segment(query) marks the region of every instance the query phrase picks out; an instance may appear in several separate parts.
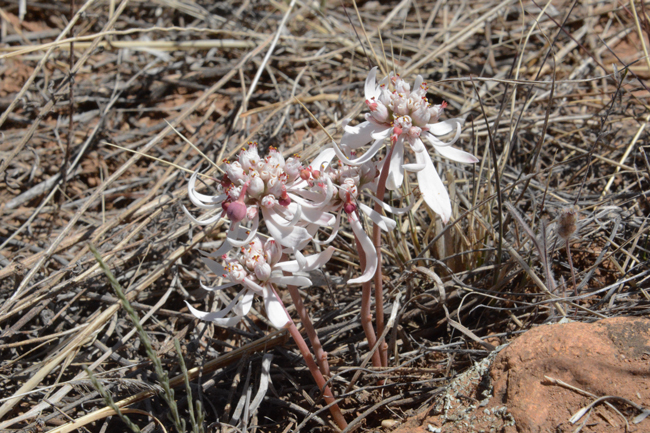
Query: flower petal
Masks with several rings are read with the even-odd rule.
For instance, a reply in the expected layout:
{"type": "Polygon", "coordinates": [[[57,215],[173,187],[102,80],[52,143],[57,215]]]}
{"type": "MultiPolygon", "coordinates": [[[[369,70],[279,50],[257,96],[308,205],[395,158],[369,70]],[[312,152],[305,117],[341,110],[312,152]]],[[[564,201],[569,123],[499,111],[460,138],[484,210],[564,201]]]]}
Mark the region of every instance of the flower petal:
{"type": "Polygon", "coordinates": [[[397,226],[395,221],[380,214],[368,206],[360,202],[359,204],[360,209],[376,224],[383,230],[387,232],[392,230],[397,226]]]}
{"type": "Polygon", "coordinates": [[[406,213],[412,209],[415,203],[414,201],[408,206],[403,208],[399,208],[391,206],[372,195],[364,194],[365,196],[370,198],[377,203],[386,211],[397,215],[406,213]]]}
{"type": "Polygon", "coordinates": [[[340,226],[342,209],[340,209],[338,213],[330,235],[326,240],[322,241],[321,241],[314,239],[313,242],[318,245],[323,245],[331,243],[336,237],[338,233],[340,226]]]}
{"type": "Polygon", "coordinates": [[[241,284],[237,282],[235,283],[230,283],[214,287],[206,286],[201,282],[200,283],[201,286],[204,290],[209,291],[215,291],[222,290],[239,284],[241,284]]]}
{"type": "Polygon", "coordinates": [[[381,148],[383,144],[384,138],[380,138],[374,142],[370,148],[360,157],[355,159],[349,159],[345,154],[338,146],[335,142],[332,142],[333,148],[336,154],[345,164],[353,166],[359,166],[372,159],[381,148]]]}
{"type": "Polygon", "coordinates": [[[221,212],[216,215],[205,220],[199,220],[194,217],[190,213],[183,204],[182,209],[186,215],[190,218],[193,223],[203,226],[211,224],[219,220],[223,216],[223,212],[221,212]]]}
{"type": "Polygon", "coordinates": [[[349,215],[349,221],[355,235],[358,240],[360,245],[364,252],[366,259],[366,268],[361,276],[357,278],[348,280],[346,284],[353,284],[367,282],[373,277],[377,269],[378,261],[376,250],[371,240],[363,229],[359,220],[359,217],[357,213],[353,213],[349,215]]]}
{"type": "Polygon", "coordinates": [[[405,164],[401,167],[406,171],[413,172],[418,172],[424,169],[426,165],[422,164],[405,164]]]}
{"type": "Polygon", "coordinates": [[[387,138],[392,134],[392,130],[391,128],[387,128],[387,129],[380,130],[372,133],[371,137],[376,140],[382,140],[382,141],[386,138],[387,138]]]}
{"type": "Polygon", "coordinates": [[[325,166],[329,165],[335,154],[334,150],[330,148],[324,148],[313,160],[310,165],[311,169],[320,170],[325,166]]]}
{"type": "Polygon", "coordinates": [[[303,276],[298,276],[292,275],[294,276],[275,276],[270,278],[269,281],[276,284],[285,286],[287,285],[291,285],[299,287],[308,287],[312,285],[312,281],[308,278],[303,276]]]}
{"type": "Polygon", "coordinates": [[[202,320],[210,321],[220,326],[229,327],[236,325],[250,310],[254,294],[248,290],[241,290],[235,297],[226,307],[221,310],[214,312],[203,312],[194,308],[186,300],[186,303],[191,313],[196,317],[202,320]],[[234,309],[237,315],[229,318],[224,317],[234,309]]]}
{"type": "Polygon", "coordinates": [[[427,205],[436,213],[441,216],[442,222],[447,223],[451,216],[452,211],[450,199],[448,193],[433,164],[430,155],[425,151],[415,152],[417,162],[425,164],[425,168],[417,173],[418,182],[422,196],[427,205]]]}
{"type": "Polygon", "coordinates": [[[423,78],[421,75],[417,75],[415,79],[413,87],[412,87],[411,91],[414,91],[419,90],[423,82],[423,78]]]}
{"type": "Polygon", "coordinates": [[[436,146],[434,149],[444,157],[450,160],[462,163],[478,163],[479,159],[473,155],[469,153],[459,149],[449,146],[436,146]]]}
{"type": "Polygon", "coordinates": [[[310,271],[319,268],[329,261],[335,250],[335,248],[330,246],[323,252],[304,257],[305,259],[305,264],[301,267],[297,260],[282,262],[275,265],[273,269],[292,273],[302,271],[310,271]]]}
{"type": "MultiPolygon", "coordinates": [[[[236,234],[232,237],[228,237],[228,242],[235,247],[241,247],[249,244],[257,234],[259,226],[259,214],[256,214],[252,222],[252,225],[249,231],[248,235],[245,240],[240,241],[236,239],[236,234]]],[[[232,230],[229,234],[234,232],[232,230]]]]}
{"type": "Polygon", "coordinates": [[[198,207],[205,209],[212,209],[218,206],[227,196],[226,194],[222,194],[218,196],[210,196],[206,195],[196,192],[196,188],[195,184],[199,173],[195,172],[191,177],[188,183],[188,196],[192,202],[194,204],[198,207]]]}
{"type": "Polygon", "coordinates": [[[400,136],[394,146],[393,152],[389,164],[390,162],[389,172],[386,183],[386,187],[390,190],[397,190],[402,186],[404,175],[403,165],[404,155],[404,139],[400,136]]]}
{"type": "Polygon", "coordinates": [[[265,287],[266,292],[264,296],[264,301],[266,314],[272,325],[278,329],[283,328],[290,320],[282,303],[277,297],[273,290],[265,287]]]}
{"type": "Polygon", "coordinates": [[[341,139],[341,147],[351,149],[355,149],[364,145],[372,141],[372,134],[378,131],[389,129],[390,127],[382,125],[379,125],[366,121],[354,126],[346,126],[344,129],[344,133],[341,139]]]}
{"type": "MultiPolygon", "coordinates": [[[[226,239],[217,250],[211,253],[207,254],[207,256],[219,259],[225,254],[227,254],[233,247],[226,239]]],[[[202,254],[206,254],[204,252],[200,251],[202,254]]]]}
{"type": "Polygon", "coordinates": [[[426,125],[428,131],[437,136],[443,136],[452,132],[455,130],[459,131],[464,123],[464,119],[460,118],[451,118],[431,124],[426,125]]]}
{"type": "Polygon", "coordinates": [[[306,244],[312,238],[308,231],[303,227],[298,226],[290,227],[284,227],[276,224],[268,209],[262,207],[262,211],[269,234],[279,242],[282,246],[292,248],[300,248],[306,244]]]}
{"type": "Polygon", "coordinates": [[[364,94],[366,99],[371,99],[371,98],[379,96],[379,92],[377,91],[376,82],[377,67],[375,65],[370,71],[366,79],[364,89],[364,94]]]}

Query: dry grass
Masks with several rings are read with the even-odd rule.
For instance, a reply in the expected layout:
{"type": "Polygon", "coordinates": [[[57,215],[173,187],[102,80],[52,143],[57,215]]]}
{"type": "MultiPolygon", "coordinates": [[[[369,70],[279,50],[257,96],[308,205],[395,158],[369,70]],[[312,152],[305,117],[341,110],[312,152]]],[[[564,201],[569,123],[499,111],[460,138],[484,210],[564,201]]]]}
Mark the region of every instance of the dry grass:
{"type": "MultiPolygon", "coordinates": [[[[358,15],[351,3],[317,2],[242,1],[91,1],[76,7],[73,21],[67,3],[30,3],[23,22],[18,21],[18,0],[1,8],[2,40],[0,47],[0,129],[0,351],[0,429],[49,430],[75,419],[91,431],[121,431],[122,423],[107,410],[83,419],[84,415],[106,406],[89,385],[81,366],[87,366],[111,388],[116,400],[138,394],[129,405],[168,424],[146,356],[86,244],[93,241],[124,288],[172,377],[180,373],[172,338],[180,339],[192,377],[193,395],[203,401],[209,430],[227,430],[241,396],[257,391],[263,354],[273,352],[272,385],[260,410],[246,421],[249,430],[282,432],[332,427],[311,378],[289,342],[270,333],[266,320],[256,312],[234,333],[194,320],[182,300],[209,311],[232,294],[206,296],[198,281],[211,279],[196,249],[214,249],[225,236],[218,226],[211,232],[191,226],[179,208],[186,201],[187,172],[105,143],[113,143],[192,170],[217,170],[173,131],[173,126],[214,162],[230,158],[250,139],[309,160],[325,142],[326,135],[292,97],[298,97],[333,136],[340,133],[340,120],[363,112],[363,81],[371,64],[409,77],[421,73],[429,83],[432,101],[448,101],[448,116],[467,116],[461,147],[482,158],[476,167],[439,162],[454,204],[454,219],[444,227],[420,201],[385,240],[386,310],[398,313],[388,335],[391,369],[359,369],[367,352],[359,321],[360,289],[343,284],[359,263],[349,235],[340,236],[326,276],[313,276],[318,285],[303,293],[333,367],[332,386],[352,427],[376,428],[387,418],[399,420],[424,411],[449,378],[488,354],[487,350],[536,325],[568,318],[584,321],[619,315],[648,315],[650,179],[648,140],[650,59],[646,56],[650,25],[646,5],[638,2],[464,2],[359,2],[358,15]],[[555,233],[554,219],[560,210],[575,204],[579,209],[578,230],[570,245],[578,286],[574,291],[565,246],[555,233]],[[354,386],[343,395],[354,375],[362,371],[354,386]],[[286,15],[286,29],[277,30],[286,15]]],[[[131,418],[148,432],[158,427],[138,411],[131,418]]],[[[175,394],[183,411],[184,384],[181,377],[175,394]]]]}

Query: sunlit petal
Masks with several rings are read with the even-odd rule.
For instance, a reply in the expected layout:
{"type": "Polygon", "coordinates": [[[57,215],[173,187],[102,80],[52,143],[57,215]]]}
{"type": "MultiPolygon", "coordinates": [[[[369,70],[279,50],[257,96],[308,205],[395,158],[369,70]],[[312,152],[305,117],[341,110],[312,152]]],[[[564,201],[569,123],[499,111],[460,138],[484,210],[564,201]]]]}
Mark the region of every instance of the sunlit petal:
{"type": "Polygon", "coordinates": [[[270,282],[280,285],[284,286],[289,285],[300,287],[308,287],[312,285],[312,283],[310,279],[306,277],[302,276],[297,276],[277,276],[271,277],[270,282]]]}
{"type": "Polygon", "coordinates": [[[320,170],[324,167],[322,166],[328,166],[335,154],[334,150],[331,148],[325,148],[317,155],[309,166],[313,168],[311,169],[320,170]]]}
{"type": "Polygon", "coordinates": [[[401,136],[394,145],[392,156],[391,156],[389,172],[386,183],[386,187],[390,190],[397,190],[402,186],[404,175],[403,165],[404,155],[404,141],[401,136]]]}
{"type": "Polygon", "coordinates": [[[331,243],[336,237],[338,233],[340,225],[341,219],[342,209],[338,212],[333,228],[332,226],[332,231],[330,235],[326,240],[322,241],[321,241],[314,239],[313,242],[318,245],[323,245],[331,243]]]}
{"type": "Polygon", "coordinates": [[[279,263],[273,268],[288,272],[292,273],[302,271],[310,271],[319,268],[329,261],[335,250],[335,248],[330,246],[323,252],[304,257],[305,261],[304,265],[301,267],[297,260],[282,262],[279,263]]]}
{"type": "Polygon", "coordinates": [[[418,163],[425,164],[425,168],[417,173],[418,182],[420,187],[420,191],[426,203],[433,211],[439,215],[444,223],[448,222],[452,213],[451,202],[447,191],[434,166],[428,153],[426,151],[422,152],[416,152],[416,159],[418,163]]]}
{"type": "Polygon", "coordinates": [[[388,126],[379,125],[366,121],[354,126],[346,126],[344,129],[344,133],[341,139],[341,146],[350,149],[355,149],[364,145],[372,141],[372,134],[376,132],[388,129],[388,126]]]}
{"type": "Polygon", "coordinates": [[[284,307],[281,301],[277,297],[271,288],[265,288],[267,293],[265,293],[264,297],[264,301],[266,313],[269,319],[273,326],[279,329],[283,328],[290,320],[284,307]]]}
{"type": "Polygon", "coordinates": [[[444,157],[450,160],[462,163],[475,163],[480,162],[478,158],[471,154],[462,150],[449,146],[436,146],[434,149],[444,157]]]}
{"type": "Polygon", "coordinates": [[[365,196],[370,198],[381,206],[385,211],[398,215],[403,214],[409,211],[413,208],[415,202],[413,202],[408,206],[403,208],[399,208],[391,206],[375,197],[371,195],[366,194],[365,196]]]}
{"type": "Polygon", "coordinates": [[[376,224],[383,230],[387,232],[393,230],[396,226],[396,222],[393,220],[384,216],[373,210],[373,209],[362,203],[359,203],[359,208],[376,224]]]}
{"type": "Polygon", "coordinates": [[[370,280],[374,275],[376,271],[378,263],[377,264],[378,259],[376,250],[371,240],[363,229],[356,213],[349,214],[349,221],[355,235],[364,252],[366,259],[366,268],[361,276],[357,278],[348,280],[346,284],[351,284],[362,283],[370,280]]]}
{"type": "Polygon", "coordinates": [[[290,227],[286,227],[276,224],[269,210],[262,207],[262,211],[269,234],[279,242],[283,247],[300,248],[300,246],[312,239],[312,238],[308,231],[303,227],[298,226],[290,227]]]}
{"type": "Polygon", "coordinates": [[[203,226],[211,224],[219,220],[222,216],[223,212],[220,212],[216,215],[207,219],[203,220],[199,220],[194,217],[190,213],[183,204],[182,207],[183,212],[195,223],[195,224],[203,226]]]}
{"type": "Polygon", "coordinates": [[[229,243],[235,247],[241,247],[249,244],[257,234],[257,231],[259,227],[259,214],[257,214],[252,221],[252,225],[249,231],[248,235],[245,240],[240,241],[233,237],[228,237],[229,243]]]}
{"type": "Polygon", "coordinates": [[[209,291],[217,291],[225,289],[239,284],[241,284],[237,282],[235,283],[230,283],[214,287],[207,286],[200,282],[200,285],[204,290],[209,291]]]}

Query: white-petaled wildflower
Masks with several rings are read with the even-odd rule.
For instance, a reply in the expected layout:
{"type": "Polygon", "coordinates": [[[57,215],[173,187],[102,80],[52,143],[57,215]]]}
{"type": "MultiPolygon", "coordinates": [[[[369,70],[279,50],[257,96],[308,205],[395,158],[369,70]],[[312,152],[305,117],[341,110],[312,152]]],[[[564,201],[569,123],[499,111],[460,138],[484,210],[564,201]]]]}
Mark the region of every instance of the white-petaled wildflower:
{"type": "MultiPolygon", "coordinates": [[[[378,265],[378,256],[375,248],[370,238],[364,230],[360,218],[359,210],[365,214],[385,232],[394,229],[396,224],[393,220],[382,215],[358,200],[363,190],[369,190],[374,193],[377,179],[379,175],[378,163],[369,160],[358,166],[343,165],[340,160],[336,166],[330,163],[335,154],[334,149],[328,148],[322,151],[309,166],[302,171],[301,176],[308,186],[304,189],[301,196],[290,195],[293,200],[300,204],[303,212],[326,212],[337,216],[328,239],[316,243],[325,244],[332,242],[338,233],[343,215],[347,215],[348,221],[366,258],[366,267],[362,275],[356,278],[348,280],[348,284],[362,283],[370,280],[373,276],[378,265]]],[[[395,208],[376,199],[373,194],[365,195],[376,201],[386,210],[393,213],[403,213],[408,211],[410,207],[401,209],[395,208]]]]}
{"type": "Polygon", "coordinates": [[[210,321],[220,326],[228,327],[236,325],[245,316],[249,313],[255,294],[263,297],[266,314],[273,326],[279,329],[285,326],[290,320],[272,285],[294,285],[300,287],[307,287],[312,285],[311,279],[295,273],[308,272],[324,265],[331,257],[334,251],[334,247],[328,247],[324,252],[304,257],[300,252],[296,252],[297,260],[281,261],[283,251],[276,239],[270,238],[263,243],[258,237],[254,237],[252,241],[246,246],[241,248],[240,252],[234,257],[223,254],[224,267],[212,259],[204,258],[203,260],[212,272],[231,282],[217,287],[200,286],[209,291],[219,290],[241,284],[243,288],[228,305],[221,310],[214,312],[201,312],[185,302],[193,315],[200,319],[210,321]],[[283,275],[288,272],[295,275],[283,275]]]}
{"type": "Polygon", "coordinates": [[[473,155],[451,146],[459,139],[464,119],[456,118],[438,121],[447,103],[432,105],[427,100],[427,85],[419,74],[416,78],[413,88],[398,75],[391,74],[377,85],[376,81],[377,67],[370,71],[365,83],[365,101],[370,111],[365,115],[366,121],[356,126],[346,126],[341,141],[341,149],[333,142],[334,148],[338,155],[345,163],[353,165],[363,164],[375,155],[383,145],[384,139],[390,137],[393,148],[391,160],[386,162],[390,164],[386,187],[396,191],[402,184],[405,171],[416,172],[421,193],[427,205],[440,216],[445,223],[450,219],[452,210],[449,195],[433,164],[430,156],[423,142],[423,138],[442,156],[453,161],[465,163],[475,163],[479,160],[473,155]],[[362,157],[350,160],[345,153],[372,142],[371,146],[362,157]],[[406,143],[415,154],[415,162],[411,164],[404,164],[404,149],[406,143]],[[450,141],[444,142],[437,138],[454,133],[450,141]]]}
{"type": "Polygon", "coordinates": [[[302,249],[310,240],[315,228],[308,229],[312,224],[329,225],[334,221],[333,215],[322,213],[303,213],[298,205],[290,199],[291,194],[300,194],[305,184],[300,174],[304,167],[297,157],[285,159],[276,149],[271,148],[267,157],[260,158],[257,143],[249,143],[248,148],[241,151],[236,161],[230,163],[226,162],[225,173],[217,186],[220,195],[210,196],[198,193],[196,187],[197,172],[192,176],[188,185],[188,195],[193,204],[204,209],[223,208],[223,213],[201,221],[194,218],[183,206],[184,210],[196,224],[209,225],[225,215],[232,223],[228,237],[230,244],[237,247],[246,245],[256,236],[260,218],[263,217],[270,235],[287,248],[302,249]],[[241,224],[250,221],[251,225],[244,240],[237,240],[241,224]]]}

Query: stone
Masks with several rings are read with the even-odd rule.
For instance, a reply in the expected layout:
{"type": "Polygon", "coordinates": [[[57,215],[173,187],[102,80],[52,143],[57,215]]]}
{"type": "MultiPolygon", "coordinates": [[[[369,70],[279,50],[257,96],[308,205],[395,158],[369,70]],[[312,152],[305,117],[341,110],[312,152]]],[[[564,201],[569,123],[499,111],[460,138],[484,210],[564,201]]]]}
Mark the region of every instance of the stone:
{"type": "MultiPolygon", "coordinates": [[[[400,433],[423,433],[434,429],[443,433],[459,432],[532,433],[566,433],[575,431],[583,424],[582,433],[616,433],[625,431],[625,422],[620,415],[602,402],[573,425],[569,421],[574,414],[600,397],[607,396],[623,397],[650,410],[650,319],[641,317],[620,317],[606,319],[591,323],[573,322],[540,326],[523,334],[453,380],[445,392],[437,399],[428,418],[417,417],[406,421],[394,431],[400,433]],[[559,385],[557,380],[595,396],[595,398],[559,385]]],[[[611,401],[626,416],[631,432],[643,433],[650,432],[650,416],[637,424],[631,423],[641,412],[627,404],[611,401]]]]}

